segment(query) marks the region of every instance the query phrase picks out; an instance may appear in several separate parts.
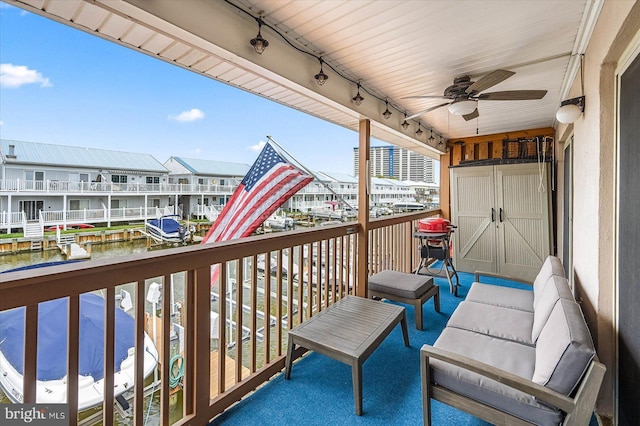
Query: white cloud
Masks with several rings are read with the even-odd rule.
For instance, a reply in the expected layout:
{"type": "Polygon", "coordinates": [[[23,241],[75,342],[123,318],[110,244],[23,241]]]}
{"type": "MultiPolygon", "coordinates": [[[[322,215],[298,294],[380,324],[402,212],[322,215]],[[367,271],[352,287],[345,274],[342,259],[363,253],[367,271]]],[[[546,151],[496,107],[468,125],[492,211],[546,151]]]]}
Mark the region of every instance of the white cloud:
{"type": "Polygon", "coordinates": [[[258,144],[250,146],[248,149],[255,152],[261,151],[266,144],[266,142],[264,141],[260,141],[258,144]]]}
{"type": "Polygon", "coordinates": [[[4,125],[4,121],[0,120],[0,126],[3,126],[4,125]]]}
{"type": "Polygon", "coordinates": [[[0,87],[17,88],[27,84],[40,84],[41,87],[51,87],[52,85],[48,78],[43,77],[41,73],[35,70],[29,69],[27,66],[15,65],[8,63],[4,64],[0,64],[0,87]]]}
{"type": "Polygon", "coordinates": [[[173,116],[169,116],[169,120],[174,120],[180,122],[190,122],[198,120],[203,119],[205,115],[202,111],[194,107],[193,109],[186,111],[180,113],[180,114],[173,116]]]}

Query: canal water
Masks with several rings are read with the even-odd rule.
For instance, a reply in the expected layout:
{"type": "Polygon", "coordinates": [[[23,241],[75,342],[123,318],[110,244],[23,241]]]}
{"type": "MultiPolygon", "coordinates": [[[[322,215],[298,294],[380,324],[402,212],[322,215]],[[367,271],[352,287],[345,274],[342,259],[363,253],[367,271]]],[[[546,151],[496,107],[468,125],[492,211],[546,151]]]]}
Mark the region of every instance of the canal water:
{"type": "MultiPolygon", "coordinates": [[[[20,267],[47,262],[62,261],[66,259],[59,250],[46,250],[48,251],[28,252],[5,255],[0,256],[0,272],[20,267]]],[[[146,240],[143,239],[130,242],[117,242],[101,244],[93,244],[91,248],[91,259],[110,258],[128,254],[147,252],[146,240]]]]}

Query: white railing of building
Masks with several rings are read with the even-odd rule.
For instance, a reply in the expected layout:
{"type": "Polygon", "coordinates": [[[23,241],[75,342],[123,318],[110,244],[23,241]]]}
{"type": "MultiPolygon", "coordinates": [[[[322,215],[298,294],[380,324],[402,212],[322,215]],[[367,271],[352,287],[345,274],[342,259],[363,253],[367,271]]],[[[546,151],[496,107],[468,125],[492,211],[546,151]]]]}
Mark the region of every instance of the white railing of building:
{"type": "MultiPolygon", "coordinates": [[[[92,209],[57,211],[43,211],[39,212],[39,219],[40,225],[44,228],[51,226],[84,223],[96,223],[112,221],[135,221],[155,218],[160,216],[159,211],[156,207],[137,207],[133,208],[105,209],[92,209]]],[[[23,212],[13,212],[9,213],[5,211],[0,212],[0,227],[5,228],[10,227],[24,229],[27,223],[26,216],[23,212]]],[[[168,214],[173,214],[174,208],[170,207],[168,214]]]]}
{"type": "Polygon", "coordinates": [[[189,194],[193,193],[216,194],[232,194],[237,186],[235,185],[212,185],[190,184],[151,184],[140,182],[123,183],[101,182],[52,181],[54,180],[40,181],[27,181],[19,179],[4,179],[0,181],[0,190],[8,192],[41,192],[53,194],[78,193],[168,193],[189,194]]]}
{"type": "Polygon", "coordinates": [[[12,225],[18,227],[23,225],[23,219],[26,223],[26,217],[23,212],[10,212],[4,211],[0,213],[0,226],[5,227],[12,225]]]}

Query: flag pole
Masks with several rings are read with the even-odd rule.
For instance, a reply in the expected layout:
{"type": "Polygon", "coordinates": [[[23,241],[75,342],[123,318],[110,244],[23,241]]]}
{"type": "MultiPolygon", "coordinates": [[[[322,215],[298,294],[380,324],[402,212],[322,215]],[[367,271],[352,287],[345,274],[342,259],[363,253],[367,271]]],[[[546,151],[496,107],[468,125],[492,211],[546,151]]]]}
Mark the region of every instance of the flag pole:
{"type": "Polygon", "coordinates": [[[330,192],[337,197],[337,199],[353,210],[355,210],[342,196],[337,193],[324,182],[317,177],[317,175],[307,168],[276,141],[269,135],[265,135],[268,141],[274,144],[282,151],[301,168],[319,182],[330,192]]]}

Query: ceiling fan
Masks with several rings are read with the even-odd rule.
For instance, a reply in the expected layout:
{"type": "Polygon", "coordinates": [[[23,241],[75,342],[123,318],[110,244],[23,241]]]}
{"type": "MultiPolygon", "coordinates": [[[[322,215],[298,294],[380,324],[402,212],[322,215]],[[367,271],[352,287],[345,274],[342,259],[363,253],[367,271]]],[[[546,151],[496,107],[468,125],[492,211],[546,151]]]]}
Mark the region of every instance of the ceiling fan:
{"type": "Polygon", "coordinates": [[[546,94],[547,90],[523,90],[501,91],[485,93],[481,93],[515,74],[515,72],[499,69],[493,71],[479,79],[478,81],[473,82],[469,76],[463,76],[455,78],[452,85],[446,88],[442,96],[434,95],[410,96],[402,99],[449,99],[452,101],[435,106],[426,109],[406,118],[409,119],[417,117],[431,111],[448,105],[449,112],[456,115],[460,115],[467,121],[471,120],[479,116],[477,106],[477,102],[481,100],[498,101],[521,100],[533,100],[542,99],[546,94]]]}

